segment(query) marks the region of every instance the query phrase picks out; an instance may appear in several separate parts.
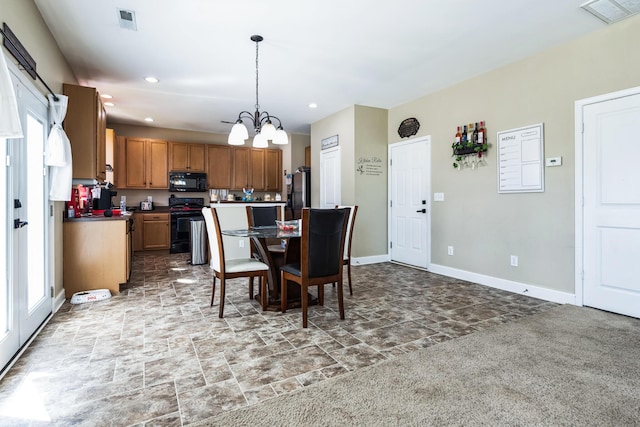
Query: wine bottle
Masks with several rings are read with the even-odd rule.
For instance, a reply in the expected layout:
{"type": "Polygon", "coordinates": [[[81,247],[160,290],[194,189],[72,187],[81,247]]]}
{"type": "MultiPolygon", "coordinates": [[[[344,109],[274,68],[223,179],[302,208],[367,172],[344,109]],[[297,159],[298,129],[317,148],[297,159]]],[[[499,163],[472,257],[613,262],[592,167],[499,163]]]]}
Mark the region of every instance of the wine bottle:
{"type": "Polygon", "coordinates": [[[455,136],[455,141],[456,143],[460,143],[461,141],[461,136],[462,138],[461,132],[461,128],[459,125],[457,128],[457,132],[455,136]]]}
{"type": "Polygon", "coordinates": [[[467,128],[467,142],[473,142],[473,131],[474,133],[473,127],[473,123],[469,123],[468,127],[467,128]]]}
{"type": "Polygon", "coordinates": [[[477,143],[480,144],[484,144],[486,140],[485,137],[485,133],[486,131],[484,125],[484,121],[481,121],[480,124],[480,129],[478,130],[478,134],[477,143]]]}
{"type": "Polygon", "coordinates": [[[467,141],[467,127],[465,124],[463,127],[463,132],[461,136],[461,141],[462,143],[466,143],[467,141]]]}
{"type": "Polygon", "coordinates": [[[478,131],[479,133],[478,127],[478,123],[476,122],[474,127],[473,134],[473,143],[476,144],[478,143],[478,131]]]}

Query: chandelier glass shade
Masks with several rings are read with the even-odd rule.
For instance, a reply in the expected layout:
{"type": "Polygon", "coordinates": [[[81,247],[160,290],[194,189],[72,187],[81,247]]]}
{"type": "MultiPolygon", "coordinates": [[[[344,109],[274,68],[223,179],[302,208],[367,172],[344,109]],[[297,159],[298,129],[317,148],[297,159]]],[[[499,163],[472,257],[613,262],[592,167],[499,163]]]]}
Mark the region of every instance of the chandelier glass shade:
{"type": "Polygon", "coordinates": [[[253,35],[250,39],[256,43],[256,95],[255,112],[251,113],[247,111],[240,112],[236,121],[232,128],[228,138],[229,145],[244,145],[246,140],[249,138],[248,130],[244,123],[245,118],[251,123],[256,134],[253,140],[253,147],[260,148],[267,148],[269,139],[273,144],[280,145],[284,145],[288,144],[288,135],[284,130],[281,122],[279,118],[270,114],[266,111],[260,111],[259,98],[259,44],[264,38],[259,35],[253,35]],[[273,120],[277,121],[277,127],[273,124],[273,120]]]}

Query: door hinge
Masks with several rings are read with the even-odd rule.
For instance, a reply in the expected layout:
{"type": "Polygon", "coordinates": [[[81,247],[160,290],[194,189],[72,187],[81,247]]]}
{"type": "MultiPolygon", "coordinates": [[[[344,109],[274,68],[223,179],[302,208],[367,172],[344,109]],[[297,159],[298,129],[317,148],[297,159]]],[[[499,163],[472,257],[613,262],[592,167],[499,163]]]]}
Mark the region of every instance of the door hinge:
{"type": "Polygon", "coordinates": [[[53,217],[54,212],[53,209],[53,205],[50,205],[49,208],[49,216],[52,217],[53,217]]]}
{"type": "Polygon", "coordinates": [[[392,159],[389,159],[389,166],[392,166],[392,159]]]}
{"type": "Polygon", "coordinates": [[[392,243],[390,240],[389,245],[391,249],[392,247],[392,243]]]}
{"type": "Polygon", "coordinates": [[[54,295],[54,287],[52,286],[50,286],[50,297],[53,297],[54,295]]]}
{"type": "Polygon", "coordinates": [[[390,205],[388,206],[392,207],[392,200],[390,200],[390,205]]]}
{"type": "Polygon", "coordinates": [[[6,157],[6,166],[9,167],[11,166],[11,157],[12,156],[8,155],[6,157]]]}
{"type": "Polygon", "coordinates": [[[581,124],[582,130],[581,128],[581,133],[584,134],[584,128],[585,130],[584,123],[583,121],[581,124]]]}

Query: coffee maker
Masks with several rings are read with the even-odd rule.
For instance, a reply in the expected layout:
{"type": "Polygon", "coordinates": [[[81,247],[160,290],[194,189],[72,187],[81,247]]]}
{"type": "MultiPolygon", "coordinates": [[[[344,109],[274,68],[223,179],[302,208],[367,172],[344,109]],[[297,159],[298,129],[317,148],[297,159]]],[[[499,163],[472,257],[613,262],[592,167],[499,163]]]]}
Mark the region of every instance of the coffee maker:
{"type": "Polygon", "coordinates": [[[93,198],[93,210],[106,210],[112,208],[112,198],[117,195],[117,191],[115,191],[105,187],[100,189],[100,194],[99,198],[93,198]]]}

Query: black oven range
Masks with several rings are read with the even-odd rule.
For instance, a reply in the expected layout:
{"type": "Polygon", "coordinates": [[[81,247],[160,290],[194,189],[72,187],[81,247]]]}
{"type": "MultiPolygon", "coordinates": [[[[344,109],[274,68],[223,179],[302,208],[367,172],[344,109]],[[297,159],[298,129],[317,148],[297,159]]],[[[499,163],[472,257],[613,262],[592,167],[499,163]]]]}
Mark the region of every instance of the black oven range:
{"type": "Polygon", "coordinates": [[[172,196],[169,199],[170,223],[171,242],[170,243],[170,253],[184,253],[190,251],[190,220],[193,218],[203,219],[202,212],[204,205],[204,198],[180,198],[172,196]]]}

